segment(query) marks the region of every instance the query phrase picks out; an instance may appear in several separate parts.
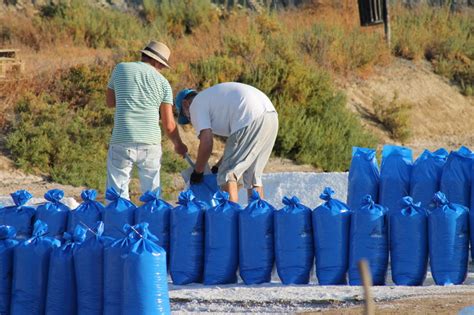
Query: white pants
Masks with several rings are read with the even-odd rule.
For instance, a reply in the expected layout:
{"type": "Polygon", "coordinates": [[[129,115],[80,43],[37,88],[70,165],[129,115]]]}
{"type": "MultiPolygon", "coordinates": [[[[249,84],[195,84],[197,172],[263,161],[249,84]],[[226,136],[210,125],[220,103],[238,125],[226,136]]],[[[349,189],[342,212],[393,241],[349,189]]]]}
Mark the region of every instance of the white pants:
{"type": "Polygon", "coordinates": [[[122,143],[120,144],[112,144],[109,146],[107,162],[107,188],[114,187],[120,193],[123,198],[129,199],[129,184],[131,177],[131,172],[134,164],[137,166],[139,175],[141,190],[144,193],[149,190],[154,191],[160,186],[160,172],[162,151],[161,144],[154,145],[135,143],[122,143]]]}

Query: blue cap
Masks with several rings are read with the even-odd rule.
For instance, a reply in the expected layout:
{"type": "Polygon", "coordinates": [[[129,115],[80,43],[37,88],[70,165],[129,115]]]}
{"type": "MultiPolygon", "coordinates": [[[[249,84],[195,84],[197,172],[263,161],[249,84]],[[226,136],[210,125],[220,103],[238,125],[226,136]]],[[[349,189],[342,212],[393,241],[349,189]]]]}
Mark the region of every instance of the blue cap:
{"type": "Polygon", "coordinates": [[[182,125],[190,123],[189,119],[182,113],[182,101],[191,93],[196,92],[196,90],[192,89],[183,89],[177,94],[175,102],[175,105],[177,109],[178,113],[178,123],[182,125]]]}

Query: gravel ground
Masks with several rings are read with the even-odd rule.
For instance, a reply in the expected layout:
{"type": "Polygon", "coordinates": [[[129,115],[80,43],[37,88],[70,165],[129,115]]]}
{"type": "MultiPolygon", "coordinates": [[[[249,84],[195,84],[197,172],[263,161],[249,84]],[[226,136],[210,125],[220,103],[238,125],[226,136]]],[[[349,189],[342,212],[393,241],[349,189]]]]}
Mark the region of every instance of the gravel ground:
{"type": "MultiPolygon", "coordinates": [[[[319,312],[336,308],[345,308],[359,305],[365,300],[361,286],[319,286],[313,274],[310,285],[297,285],[285,286],[280,284],[275,273],[271,283],[267,284],[246,286],[240,282],[234,285],[206,286],[199,284],[195,284],[184,286],[177,286],[170,284],[170,295],[173,313],[215,313],[219,314],[230,313],[236,314],[241,313],[264,314],[285,314],[303,312],[319,312]]],[[[437,296],[453,295],[458,296],[469,294],[474,296],[474,270],[472,266],[464,285],[450,286],[438,286],[434,285],[430,272],[423,286],[416,287],[398,286],[392,285],[390,272],[387,274],[387,286],[377,286],[372,288],[372,294],[377,304],[385,304],[390,302],[407,298],[431,299],[437,296]]]]}

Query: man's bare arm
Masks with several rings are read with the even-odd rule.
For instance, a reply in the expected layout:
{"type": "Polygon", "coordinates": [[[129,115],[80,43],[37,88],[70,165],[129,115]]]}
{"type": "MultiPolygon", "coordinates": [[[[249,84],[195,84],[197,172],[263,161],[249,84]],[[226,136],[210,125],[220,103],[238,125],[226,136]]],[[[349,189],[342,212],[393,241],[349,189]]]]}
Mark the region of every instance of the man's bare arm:
{"type": "Polygon", "coordinates": [[[160,107],[160,116],[162,121],[162,125],[165,132],[168,137],[174,145],[175,151],[176,153],[182,156],[187,152],[187,146],[183,143],[178,130],[173,114],[172,105],[167,103],[162,103],[160,107]]]}
{"type": "Polygon", "coordinates": [[[200,142],[198,150],[198,154],[195,167],[195,171],[199,173],[203,173],[206,165],[209,159],[212,152],[213,146],[213,134],[211,129],[205,129],[201,131],[199,136],[200,142]]]}
{"type": "Polygon", "coordinates": [[[115,93],[113,89],[107,88],[106,97],[106,102],[107,106],[112,108],[116,106],[115,95],[115,93]]]}

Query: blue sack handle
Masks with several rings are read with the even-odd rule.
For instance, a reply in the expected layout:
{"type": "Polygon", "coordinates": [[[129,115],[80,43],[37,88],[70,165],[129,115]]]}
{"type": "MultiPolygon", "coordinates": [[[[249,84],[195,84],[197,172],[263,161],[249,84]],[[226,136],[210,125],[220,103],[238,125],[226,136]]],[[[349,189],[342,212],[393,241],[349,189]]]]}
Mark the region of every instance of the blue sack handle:
{"type": "Polygon", "coordinates": [[[352,157],[356,156],[360,156],[365,159],[369,161],[373,160],[375,158],[376,154],[376,150],[368,148],[354,147],[352,149],[352,157]]]}
{"type": "Polygon", "coordinates": [[[434,156],[441,159],[446,160],[449,154],[449,153],[446,149],[442,148],[440,148],[432,153],[433,155],[434,156]]]}
{"type": "Polygon", "coordinates": [[[215,200],[217,204],[218,205],[222,205],[226,204],[229,200],[230,196],[228,192],[220,190],[213,194],[213,200],[215,200]]]}
{"type": "Polygon", "coordinates": [[[189,190],[184,191],[179,194],[178,200],[178,204],[186,206],[189,202],[191,202],[196,198],[192,190],[188,189],[189,190]]]}
{"type": "Polygon", "coordinates": [[[33,234],[32,232],[33,237],[40,237],[46,234],[48,230],[48,225],[44,222],[40,220],[36,220],[35,224],[34,222],[33,234]]]}
{"type": "Polygon", "coordinates": [[[15,238],[16,234],[16,231],[15,227],[6,225],[0,225],[0,240],[12,239],[15,238]]]}
{"type": "Polygon", "coordinates": [[[81,240],[81,242],[85,240],[87,235],[87,231],[90,229],[87,227],[85,227],[81,225],[77,225],[74,230],[73,238],[77,240],[81,240]]]}
{"type": "Polygon", "coordinates": [[[58,203],[64,196],[64,191],[59,189],[52,189],[47,192],[46,192],[44,196],[46,200],[47,200],[54,203],[58,203]]]}
{"type": "Polygon", "coordinates": [[[416,204],[411,196],[404,196],[401,201],[402,209],[401,211],[402,215],[409,216],[415,211],[415,212],[426,215],[426,210],[424,210],[421,206],[421,202],[417,202],[416,204]]]}
{"type": "Polygon", "coordinates": [[[250,202],[257,201],[261,200],[261,198],[257,190],[256,189],[252,189],[251,195],[249,199],[250,199],[250,202]]]}
{"type": "Polygon", "coordinates": [[[121,196],[119,192],[118,193],[114,187],[109,187],[106,191],[106,199],[110,201],[114,201],[118,200],[121,196]]]}
{"type": "Polygon", "coordinates": [[[375,203],[371,195],[369,194],[368,194],[364,196],[362,200],[362,207],[367,206],[368,206],[369,209],[372,209],[374,207],[375,203]]]}
{"type": "Polygon", "coordinates": [[[77,225],[75,229],[73,234],[66,232],[63,233],[63,240],[64,238],[66,244],[79,243],[83,243],[86,238],[87,229],[79,225],[77,225]]]}
{"type": "Polygon", "coordinates": [[[97,195],[97,191],[93,189],[86,189],[88,190],[83,190],[81,194],[81,199],[82,197],[83,201],[94,201],[96,199],[97,195]]]}
{"type": "Polygon", "coordinates": [[[287,206],[295,207],[295,208],[300,206],[301,203],[298,197],[294,196],[290,198],[289,198],[285,196],[282,200],[282,203],[287,206]]]}
{"type": "Polygon", "coordinates": [[[124,237],[133,238],[135,235],[135,233],[132,228],[133,226],[129,224],[124,224],[124,226],[122,228],[122,232],[124,235],[124,237]]]}
{"type": "Polygon", "coordinates": [[[433,201],[437,208],[442,207],[446,205],[449,205],[449,202],[446,196],[443,192],[439,191],[437,192],[436,192],[433,198],[433,201]]]}
{"type": "Polygon", "coordinates": [[[396,155],[401,156],[404,160],[411,161],[413,160],[412,155],[412,151],[410,148],[402,146],[390,145],[384,145],[382,151],[382,165],[384,159],[391,155],[396,155]]]}
{"type": "Polygon", "coordinates": [[[159,188],[155,190],[157,191],[147,191],[140,197],[140,201],[147,203],[151,201],[159,200],[160,198],[161,193],[161,189],[159,188]]]}
{"type": "Polygon", "coordinates": [[[410,196],[406,196],[402,198],[402,206],[405,207],[409,207],[414,206],[419,207],[421,206],[421,202],[415,203],[412,197],[410,196]]]}
{"type": "Polygon", "coordinates": [[[22,206],[25,204],[33,197],[28,191],[24,190],[19,190],[11,194],[11,196],[14,202],[17,207],[22,206]]]}
{"type": "Polygon", "coordinates": [[[130,226],[130,229],[139,237],[146,240],[150,240],[156,242],[158,242],[159,239],[149,231],[149,223],[147,222],[142,222],[142,223],[134,225],[135,226],[130,226]]]}
{"type": "Polygon", "coordinates": [[[464,157],[471,158],[473,157],[473,153],[469,148],[465,146],[461,146],[458,151],[454,152],[464,157]]]}
{"type": "Polygon", "coordinates": [[[318,197],[321,199],[325,201],[330,201],[332,198],[333,200],[332,195],[336,192],[330,187],[325,187],[322,194],[318,197]]]}

